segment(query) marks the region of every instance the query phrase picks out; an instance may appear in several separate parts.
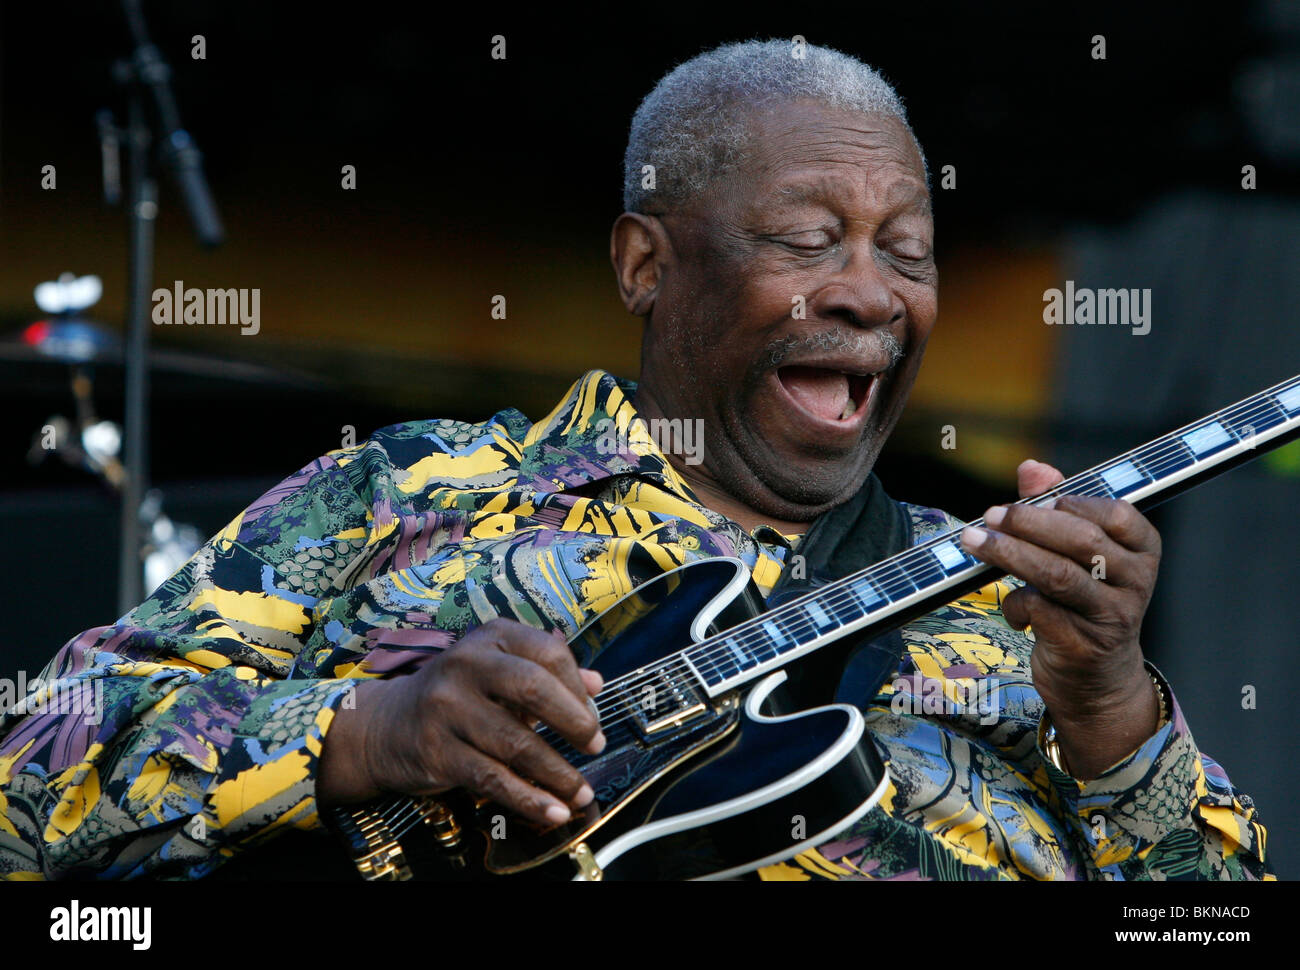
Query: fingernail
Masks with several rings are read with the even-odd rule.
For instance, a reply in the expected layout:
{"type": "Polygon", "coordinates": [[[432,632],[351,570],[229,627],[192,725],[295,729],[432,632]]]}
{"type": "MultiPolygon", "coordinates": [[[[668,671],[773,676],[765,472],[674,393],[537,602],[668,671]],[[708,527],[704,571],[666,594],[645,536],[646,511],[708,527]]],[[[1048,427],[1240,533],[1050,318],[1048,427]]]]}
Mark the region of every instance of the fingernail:
{"type": "Polygon", "coordinates": [[[1042,503],[1040,507],[1047,510],[1052,510],[1056,508],[1057,502],[1057,497],[1053,497],[1042,503]]]}
{"type": "Polygon", "coordinates": [[[584,668],[584,672],[588,674],[594,674],[598,682],[597,693],[604,684],[604,678],[599,672],[588,668],[584,668]]]}
{"type": "Polygon", "coordinates": [[[1002,506],[996,506],[987,510],[984,517],[987,524],[992,527],[996,528],[1000,526],[1005,516],[1005,508],[1002,506]]]}
{"type": "Polygon", "coordinates": [[[963,544],[969,548],[976,549],[983,545],[987,537],[987,533],[984,529],[974,526],[969,526],[964,529],[961,535],[963,544]]]}
{"type": "Polygon", "coordinates": [[[600,711],[593,698],[589,697],[587,699],[587,705],[589,709],[598,722],[600,718],[600,711]]]}
{"type": "Polygon", "coordinates": [[[562,824],[568,821],[571,817],[571,813],[567,807],[558,802],[550,804],[547,808],[545,814],[548,821],[554,824],[562,824]]]}
{"type": "Polygon", "coordinates": [[[574,802],[577,807],[582,808],[589,804],[594,798],[594,793],[590,785],[584,784],[575,797],[574,802]]]}
{"type": "Polygon", "coordinates": [[[598,731],[591,743],[589,749],[592,754],[599,754],[604,748],[606,744],[606,739],[602,731],[598,731]]]}

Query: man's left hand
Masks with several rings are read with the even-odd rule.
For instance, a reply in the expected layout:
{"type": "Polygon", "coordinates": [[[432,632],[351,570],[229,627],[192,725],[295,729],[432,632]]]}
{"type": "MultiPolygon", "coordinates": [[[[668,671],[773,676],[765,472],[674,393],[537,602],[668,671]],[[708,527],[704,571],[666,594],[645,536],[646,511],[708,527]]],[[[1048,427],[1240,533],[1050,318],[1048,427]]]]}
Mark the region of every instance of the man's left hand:
{"type": "MultiPolygon", "coordinates": [[[[1139,637],[1141,624],[1154,588],[1162,546],[1158,532],[1130,502],[1097,497],[1061,496],[1050,509],[1021,505],[996,506],[984,514],[988,529],[966,528],[961,538],[969,553],[1030,584],[1005,597],[1002,613],[1016,630],[1032,625],[1035,641],[1032,664],[1034,682],[1055,724],[1066,765],[1073,777],[1088,781],[1129,754],[1156,731],[1159,705],[1154,686],[1144,667],[1139,637]]],[[[1017,469],[1021,498],[1042,494],[1064,479],[1059,471],[1042,463],[1027,460],[1017,469]]]]}

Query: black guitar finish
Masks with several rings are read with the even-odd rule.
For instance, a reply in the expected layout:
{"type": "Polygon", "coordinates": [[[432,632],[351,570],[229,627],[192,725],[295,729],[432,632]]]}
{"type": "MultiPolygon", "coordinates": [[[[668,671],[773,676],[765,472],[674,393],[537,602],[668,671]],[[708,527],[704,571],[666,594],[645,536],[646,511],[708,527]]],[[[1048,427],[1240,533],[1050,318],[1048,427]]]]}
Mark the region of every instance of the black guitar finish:
{"type": "Polygon", "coordinates": [[[483,846],[485,872],[501,874],[532,868],[532,875],[573,878],[578,871],[568,849],[583,841],[596,856],[613,844],[618,856],[601,864],[602,878],[692,878],[751,868],[772,856],[791,854],[790,847],[833,832],[836,825],[865,813],[887,776],[856,709],[844,705],[808,710],[809,702],[792,691],[784,673],[770,675],[745,692],[735,690],[712,700],[680,667],[668,666],[660,677],[641,673],[699,635],[714,635],[761,614],[764,603],[742,564],[729,558],[692,563],[642,585],[578,633],[572,644],[584,663],[600,671],[607,684],[630,676],[635,684],[617,704],[601,703],[607,746],[600,756],[583,755],[556,737],[551,742],[586,776],[597,796],[589,808],[566,825],[542,830],[490,803],[472,809],[483,846]]]}

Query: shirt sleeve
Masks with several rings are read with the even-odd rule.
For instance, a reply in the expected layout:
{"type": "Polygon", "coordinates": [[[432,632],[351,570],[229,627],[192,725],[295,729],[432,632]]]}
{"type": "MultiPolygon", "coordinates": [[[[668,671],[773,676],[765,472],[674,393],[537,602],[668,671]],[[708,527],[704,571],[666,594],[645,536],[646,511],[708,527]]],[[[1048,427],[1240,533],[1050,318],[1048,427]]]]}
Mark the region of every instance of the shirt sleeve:
{"type": "Polygon", "coordinates": [[[1061,806],[1061,816],[1070,827],[1084,855],[1090,859],[1089,873],[1093,878],[1118,880],[1165,879],[1261,880],[1275,878],[1265,869],[1265,833],[1251,798],[1235,789],[1219,764],[1198,750],[1175,697],[1156,668],[1148,663],[1146,668],[1159,679],[1171,706],[1170,720],[1136,750],[1091,781],[1083,782],[1055,768],[1043,749],[1040,725],[1038,751],[1061,806]]]}
{"type": "Polygon", "coordinates": [[[213,538],[151,597],[111,626],[89,630],[70,640],[44,670],[38,685],[0,715],[0,878],[196,878],[206,875],[235,853],[285,830],[319,828],[314,791],[317,760],[335,710],[349,700],[351,680],[302,675],[296,665],[313,627],[313,608],[367,545],[368,508],[355,483],[354,450],[319,458],[267,492],[213,538]]]}

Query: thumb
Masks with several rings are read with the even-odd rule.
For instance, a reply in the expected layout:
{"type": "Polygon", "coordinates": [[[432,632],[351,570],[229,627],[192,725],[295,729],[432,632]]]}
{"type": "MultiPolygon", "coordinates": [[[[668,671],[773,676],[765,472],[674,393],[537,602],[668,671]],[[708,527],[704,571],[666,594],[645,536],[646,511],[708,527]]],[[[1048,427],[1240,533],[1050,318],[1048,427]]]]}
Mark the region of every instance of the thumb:
{"type": "Polygon", "coordinates": [[[1059,470],[1048,464],[1029,459],[1021,463],[1017,469],[1018,490],[1020,498],[1027,498],[1039,495],[1063,481],[1065,477],[1059,470]]]}

